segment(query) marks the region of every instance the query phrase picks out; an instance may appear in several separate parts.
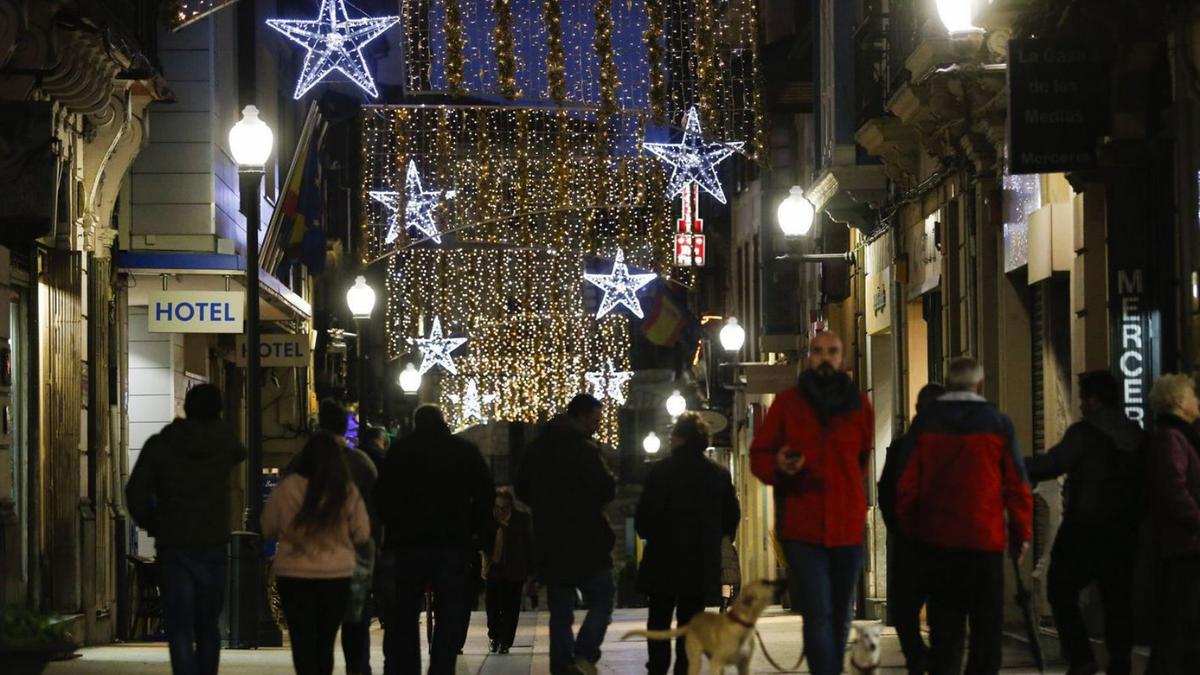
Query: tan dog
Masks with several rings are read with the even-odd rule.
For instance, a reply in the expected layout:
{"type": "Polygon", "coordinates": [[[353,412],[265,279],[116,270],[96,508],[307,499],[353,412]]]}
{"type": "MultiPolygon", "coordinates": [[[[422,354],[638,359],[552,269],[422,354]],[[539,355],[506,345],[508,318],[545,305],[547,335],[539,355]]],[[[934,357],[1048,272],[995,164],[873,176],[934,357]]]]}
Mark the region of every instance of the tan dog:
{"type": "Polygon", "coordinates": [[[708,655],[710,662],[710,674],[715,675],[722,673],[726,665],[736,665],[739,675],[748,675],[754,647],[754,626],[763,612],[772,602],[779,586],[777,582],[759,580],[745,586],[726,614],[706,612],[697,615],[685,626],[669,631],[638,630],[627,633],[622,639],[639,636],[652,640],[667,640],[686,635],[686,649],[688,661],[688,675],[699,675],[701,667],[701,655],[708,655]]]}

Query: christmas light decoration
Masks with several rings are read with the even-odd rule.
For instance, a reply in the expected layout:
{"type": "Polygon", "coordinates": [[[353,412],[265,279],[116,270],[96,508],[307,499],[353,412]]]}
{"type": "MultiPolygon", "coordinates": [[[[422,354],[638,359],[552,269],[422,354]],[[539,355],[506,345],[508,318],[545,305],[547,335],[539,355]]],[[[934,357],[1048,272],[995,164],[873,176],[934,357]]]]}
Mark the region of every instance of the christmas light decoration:
{"type": "Polygon", "coordinates": [[[451,354],[468,341],[466,337],[444,337],[439,317],[435,317],[428,338],[417,338],[412,341],[422,354],[422,361],[419,367],[419,373],[423,375],[435,366],[440,366],[453,375],[458,373],[451,354]]]}
{"type": "Polygon", "coordinates": [[[592,396],[600,400],[609,399],[620,405],[624,405],[626,401],[626,396],[624,392],[624,387],[633,376],[633,371],[616,371],[611,362],[608,362],[606,370],[586,372],[585,377],[590,387],[592,396]]]}
{"type": "Polygon", "coordinates": [[[636,295],[637,291],[658,277],[655,273],[630,274],[624,260],[624,253],[618,247],[611,272],[607,274],[585,273],[584,279],[604,291],[604,295],[596,314],[597,319],[620,306],[627,308],[638,318],[644,318],[644,313],[636,295]]]}
{"type": "Polygon", "coordinates": [[[726,199],[715,169],[716,165],[743,147],[744,142],[707,143],[703,140],[697,110],[693,105],[686,115],[683,137],[679,143],[644,143],[644,148],[674,169],[666,187],[667,194],[672,197],[680,193],[685,185],[694,182],[724,205],[726,199]]]}
{"type": "Polygon", "coordinates": [[[460,396],[456,394],[448,394],[448,398],[454,403],[461,406],[459,418],[462,423],[472,420],[479,424],[485,424],[487,419],[482,412],[482,407],[493,403],[498,397],[494,394],[480,394],[478,390],[478,384],[476,379],[470,377],[466,382],[465,393],[460,396]]]}
{"type": "MultiPolygon", "coordinates": [[[[404,221],[402,226],[415,228],[435,243],[441,244],[440,233],[434,220],[433,211],[437,208],[443,191],[425,191],[414,160],[409,161],[406,173],[404,221]]],[[[368,191],[368,195],[374,200],[382,204],[389,212],[387,233],[384,239],[384,244],[392,244],[399,236],[402,227],[399,221],[399,208],[400,194],[394,191],[368,191]]]]}
{"type": "Polygon", "coordinates": [[[675,236],[675,265],[679,267],[705,266],[706,262],[706,238],[703,232],[703,220],[700,216],[699,201],[699,187],[692,182],[684,186],[682,197],[682,216],[677,222],[677,228],[675,236]]]}
{"type": "Polygon", "coordinates": [[[271,19],[265,23],[308,51],[294,93],[294,99],[299,99],[332,71],[336,70],[344,74],[373,98],[379,96],[374,81],[367,68],[361,49],[398,22],[401,17],[391,16],[349,19],[344,0],[322,0],[317,18],[312,20],[271,19]]]}

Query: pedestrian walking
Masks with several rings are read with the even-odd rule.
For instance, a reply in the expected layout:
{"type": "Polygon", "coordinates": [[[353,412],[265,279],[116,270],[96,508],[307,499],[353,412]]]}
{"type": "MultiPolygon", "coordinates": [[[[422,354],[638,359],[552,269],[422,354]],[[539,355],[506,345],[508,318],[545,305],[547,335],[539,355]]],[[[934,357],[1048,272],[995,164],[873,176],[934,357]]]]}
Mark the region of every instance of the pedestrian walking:
{"type": "Polygon", "coordinates": [[[365,504],[353,482],[347,463],[344,445],[328,433],[320,432],[309,439],[297,459],[294,472],[286,476],[273,491],[262,514],[263,537],[279,539],[274,563],[282,609],[287,622],[295,672],[304,675],[328,675],[333,672],[335,639],[349,600],[351,581],[356,565],[356,547],[370,540],[370,522],[365,504]]]}
{"type": "Polygon", "coordinates": [[[1194,426],[1200,418],[1200,406],[1192,377],[1182,374],[1168,374],[1155,381],[1150,394],[1150,403],[1156,414],[1155,429],[1149,445],[1148,523],[1156,561],[1156,622],[1148,675],[1180,675],[1194,672],[1200,660],[1200,647],[1195,639],[1200,630],[1200,435],[1194,426]]]}
{"type": "Polygon", "coordinates": [[[1006,546],[1015,559],[1022,560],[1031,536],[1032,497],[1011,420],[981,395],[985,372],[975,360],[963,356],[950,362],[946,382],[947,392],[921,412],[913,451],[905,466],[897,486],[896,517],[902,529],[919,542],[929,597],[930,642],[929,672],[935,675],[960,674],[967,622],[970,626],[969,657],[965,671],[974,674],[998,673],[1001,665],[1001,633],[1003,617],[1004,553],[1006,546]]]}
{"type": "Polygon", "coordinates": [[[513,496],[509,490],[497,489],[493,512],[497,527],[495,542],[488,556],[486,572],[486,605],[489,643],[490,651],[507,654],[513,645],[520,615],[522,595],[531,576],[534,553],[530,519],[528,515],[515,509],[513,496]]]}
{"type": "Polygon", "coordinates": [[[385,460],[388,441],[387,431],[383,428],[378,426],[366,426],[359,431],[358,446],[371,460],[378,471],[381,471],[385,460]]]}
{"type": "Polygon", "coordinates": [[[873,444],[874,422],[872,407],[843,368],[843,342],[837,334],[824,331],[811,339],[804,371],[799,376],[797,386],[778,393],[751,445],[751,470],[759,480],[775,489],[777,531],[804,621],[804,639],[809,667],[815,675],[834,675],[842,671],[844,649],[849,632],[856,586],[864,560],[863,535],[866,517],[865,470],[873,444]]]}
{"type": "MultiPolygon", "coordinates": [[[[636,587],[650,599],[646,630],[670,630],[673,614],[679,627],[687,625],[695,615],[703,611],[709,599],[718,600],[722,581],[722,542],[735,536],[741,513],[729,471],[704,456],[709,443],[708,427],[696,413],[686,413],[678,418],[670,435],[671,455],[654,465],[647,476],[635,515],[635,529],[646,542],[636,587]]],[[[653,675],[666,675],[671,665],[671,646],[669,641],[649,640],[647,644],[648,655],[647,672],[653,675]]],[[[685,675],[689,670],[684,637],[676,640],[674,674],[685,675]]]]}
{"type": "Polygon", "coordinates": [[[460,608],[461,618],[457,625],[461,628],[455,641],[457,654],[463,654],[468,636],[472,613],[477,608],[480,595],[483,591],[484,585],[483,544],[477,537],[473,542],[467,557],[467,572],[463,580],[465,599],[460,608]]]}
{"type": "Polygon", "coordinates": [[[128,508],[135,522],[154,537],[161,577],[163,611],[172,671],[176,675],[214,675],[218,672],[220,653],[219,617],[224,605],[230,523],[228,494],[231,469],[246,459],[246,449],[220,417],[223,407],[221,391],[212,384],[199,384],[188,390],[184,402],[185,418],[175,420],[145,442],[125,488],[128,508]]]}
{"type": "Polygon", "coordinates": [[[895,627],[910,675],[921,675],[928,671],[928,648],[921,634],[920,612],[928,597],[917,543],[903,531],[897,520],[895,508],[897,484],[913,451],[922,413],[946,391],[940,383],[930,383],[921,388],[917,396],[916,413],[908,432],[896,439],[888,449],[878,488],[878,504],[889,533],[888,611],[890,619],[895,627]]]}
{"type": "Polygon", "coordinates": [[[599,446],[592,438],[601,425],[602,403],[587,394],[579,394],[570,401],[566,413],[551,420],[539,437],[527,449],[517,477],[516,496],[532,508],[538,577],[546,587],[550,618],[550,667],[552,675],[595,675],[603,640],[612,615],[615,591],[611,555],[616,536],[603,510],[615,497],[615,480],[603,461],[599,446]],[[573,631],[577,589],[582,595],[588,612],[576,636],[573,631]]]}
{"type": "Polygon", "coordinates": [[[1090,675],[1099,672],[1079,603],[1079,594],[1094,581],[1099,587],[1105,618],[1105,640],[1108,662],[1104,672],[1108,675],[1130,675],[1134,634],[1132,579],[1144,493],[1143,430],[1122,413],[1120,384],[1109,371],[1092,371],[1079,376],[1082,420],[1071,425],[1059,443],[1045,453],[1025,459],[1026,470],[1032,483],[1068,476],[1063,486],[1064,514],[1053,545],[1048,578],[1048,594],[1060,640],[1062,655],[1069,665],[1068,675],[1090,675]]]}
{"type": "Polygon", "coordinates": [[[414,414],[414,432],[395,441],[389,451],[375,492],[375,501],[384,524],[386,555],[393,561],[395,594],[385,624],[384,643],[385,675],[416,675],[421,672],[419,617],[427,589],[432,589],[436,619],[428,671],[429,675],[451,675],[455,670],[468,600],[465,584],[471,555],[478,557],[480,547],[490,549],[494,535],[492,512],[494,486],[486,463],[476,445],[453,435],[437,405],[421,405],[414,414]]]}

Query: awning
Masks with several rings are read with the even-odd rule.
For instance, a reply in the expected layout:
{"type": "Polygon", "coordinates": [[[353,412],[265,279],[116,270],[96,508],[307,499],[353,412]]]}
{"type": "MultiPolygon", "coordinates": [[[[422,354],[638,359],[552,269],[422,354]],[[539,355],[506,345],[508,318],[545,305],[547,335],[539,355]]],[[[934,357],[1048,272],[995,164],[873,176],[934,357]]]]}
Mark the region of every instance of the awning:
{"type": "MultiPolygon", "coordinates": [[[[133,275],[135,283],[128,288],[128,303],[133,306],[148,305],[148,291],[163,288],[161,277],[167,275],[167,290],[221,291],[227,287],[231,290],[245,288],[245,259],[240,255],[176,252],[121,252],[114,257],[118,271],[133,275]]],[[[275,277],[260,269],[260,320],[267,321],[307,320],[312,318],[312,306],[275,277]]]]}

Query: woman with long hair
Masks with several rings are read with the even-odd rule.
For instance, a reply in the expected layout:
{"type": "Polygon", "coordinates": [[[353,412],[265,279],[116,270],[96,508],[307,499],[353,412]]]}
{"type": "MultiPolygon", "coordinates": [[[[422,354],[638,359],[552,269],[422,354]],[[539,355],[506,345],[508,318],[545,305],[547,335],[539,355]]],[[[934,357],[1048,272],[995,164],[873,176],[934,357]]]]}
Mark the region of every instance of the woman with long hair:
{"type": "Polygon", "coordinates": [[[270,496],[261,519],[264,538],[279,538],[274,564],[282,607],[288,626],[295,672],[302,675],[328,675],[333,672],[335,639],[346,610],[350,582],[355,566],[355,545],[365,543],[370,537],[370,524],[364,501],[351,479],[343,448],[334,437],[326,433],[318,433],[307,442],[294,466],[295,471],[282,480],[270,496]]]}

